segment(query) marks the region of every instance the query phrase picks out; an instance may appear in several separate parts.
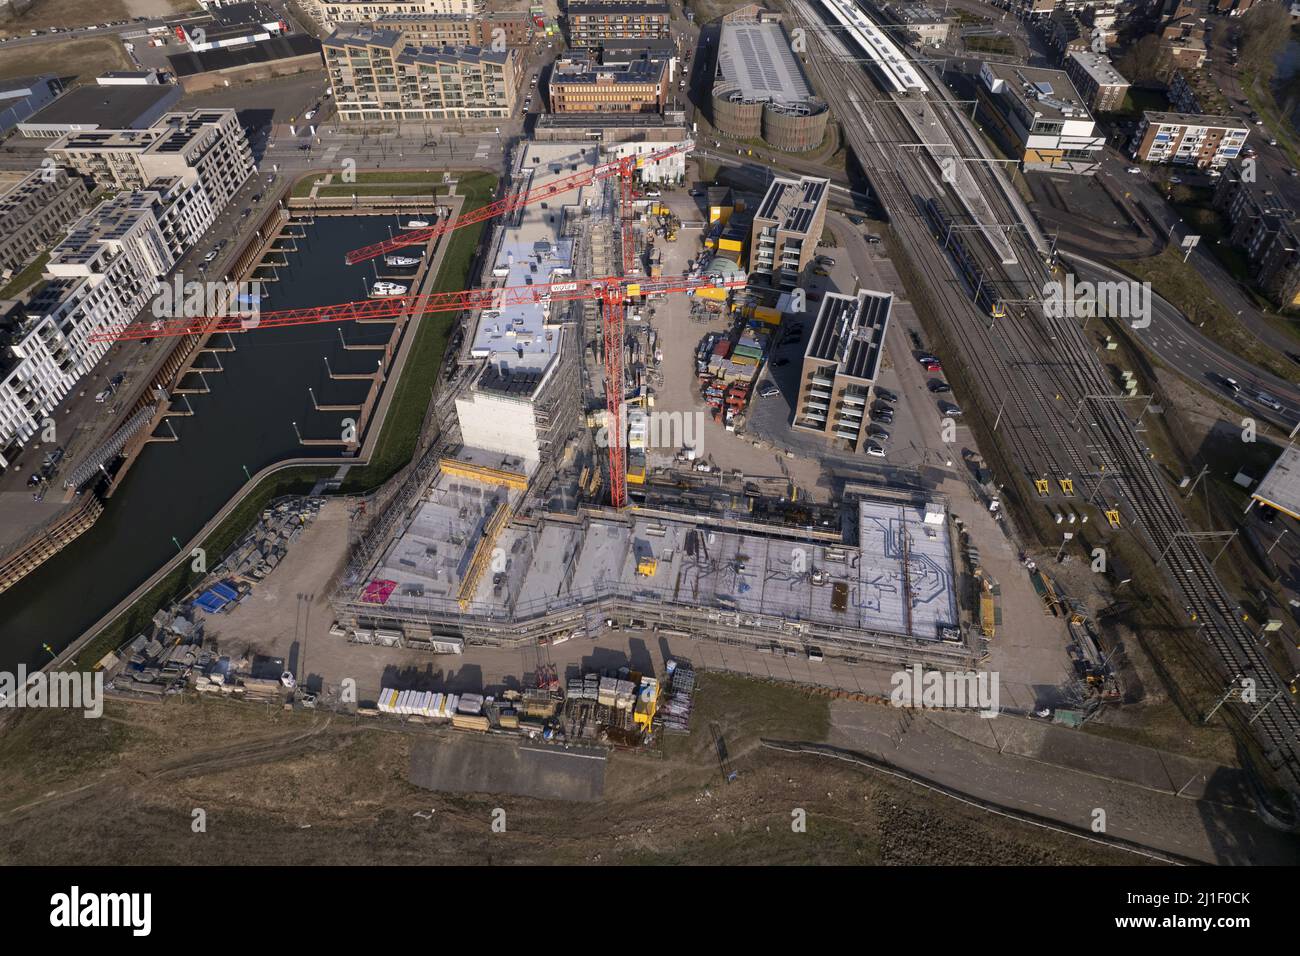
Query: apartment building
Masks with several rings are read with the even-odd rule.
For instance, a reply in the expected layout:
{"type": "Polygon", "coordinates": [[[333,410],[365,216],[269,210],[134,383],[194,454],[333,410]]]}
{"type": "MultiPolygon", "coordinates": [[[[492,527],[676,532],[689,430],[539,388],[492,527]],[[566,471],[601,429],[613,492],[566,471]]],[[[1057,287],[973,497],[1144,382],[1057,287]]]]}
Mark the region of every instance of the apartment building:
{"type": "Polygon", "coordinates": [[[346,24],[371,24],[383,18],[398,15],[409,15],[419,17],[452,16],[471,17],[475,15],[478,4],[473,0],[304,0],[303,4],[307,11],[321,26],[324,33],[331,32],[346,24]]]}
{"type": "Polygon", "coordinates": [[[234,109],[207,109],[166,113],[147,129],[104,129],[65,134],[45,149],[56,162],[106,186],[124,189],[141,189],[158,180],[176,179],[203,191],[214,210],[223,209],[255,170],[251,148],[234,109]]]}
{"type": "Polygon", "coordinates": [[[1097,132],[1095,122],[1067,74],[1058,70],[985,62],[981,66],[977,92],[990,124],[997,130],[1008,149],[1020,153],[1024,170],[1091,175],[1097,171],[1105,138],[1097,132]]]}
{"type": "Polygon", "coordinates": [[[824,294],[803,358],[794,427],[823,434],[834,446],[857,452],[867,439],[868,410],[872,387],[879,373],[892,304],[892,294],[863,290],[855,296],[833,293],[824,294]]]}
{"type": "Polygon", "coordinates": [[[634,39],[659,39],[671,36],[669,6],[662,2],[628,3],[610,2],[606,0],[571,0],[566,7],[570,47],[597,47],[607,40],[634,39]]]}
{"type": "Polygon", "coordinates": [[[205,192],[174,179],[156,183],[156,188],[126,192],[105,201],[76,223],[67,237],[54,247],[45,270],[47,282],[24,309],[24,317],[13,332],[6,356],[0,357],[0,467],[6,467],[61,401],[112,346],[93,337],[123,328],[151,303],[161,279],[211,223],[214,215],[205,192]]]}
{"type": "Polygon", "coordinates": [[[89,203],[89,192],[80,176],[70,176],[59,166],[47,166],[33,171],[0,198],[0,269],[10,272],[18,271],[64,233],[70,224],[83,215],[89,203]]]}
{"type": "Polygon", "coordinates": [[[1065,72],[1070,78],[1079,94],[1092,113],[1112,112],[1122,109],[1130,84],[1119,72],[1106,54],[1089,51],[1074,51],[1067,55],[1064,62],[1065,72]]]}
{"type": "Polygon", "coordinates": [[[751,227],[749,272],[752,277],[763,277],[772,287],[784,289],[794,288],[803,272],[811,263],[824,226],[829,194],[829,179],[803,176],[798,179],[775,178],[771,183],[754,216],[751,227]]]}
{"type": "Polygon", "coordinates": [[[669,95],[669,59],[646,53],[636,57],[606,58],[612,62],[601,62],[594,54],[581,52],[557,60],[550,76],[548,87],[551,111],[557,114],[579,112],[638,113],[663,112],[669,95]]]}
{"type": "Polygon", "coordinates": [[[1282,308],[1293,307],[1300,303],[1300,218],[1273,183],[1245,179],[1237,164],[1230,164],[1215,190],[1214,205],[1229,225],[1228,242],[1244,252],[1252,267],[1257,288],[1282,308]]]}
{"type": "Polygon", "coordinates": [[[956,16],[947,14],[924,3],[910,3],[906,5],[896,4],[888,4],[880,8],[885,17],[905,28],[905,34],[918,46],[940,47],[952,37],[957,20],[956,16]]]}
{"type": "Polygon", "coordinates": [[[1207,52],[1205,21],[1204,16],[1195,15],[1182,17],[1166,22],[1161,31],[1161,45],[1173,64],[1179,69],[1194,70],[1201,68],[1206,62],[1207,52]]]}
{"type": "Polygon", "coordinates": [[[1169,81],[1166,93],[1172,113],[1224,115],[1230,113],[1230,104],[1217,80],[1207,71],[1188,71],[1176,70],[1169,81]]]}
{"type": "Polygon", "coordinates": [[[352,32],[337,32],[322,42],[326,65],[339,117],[345,121],[507,118],[515,112],[523,61],[516,50],[494,51],[476,47],[418,47],[407,43],[398,31],[363,29],[352,32]]]}
{"type": "Polygon", "coordinates": [[[1244,121],[1228,116],[1146,111],[1132,139],[1133,158],[1149,162],[1193,165],[1199,168],[1220,167],[1240,154],[1249,133],[1249,127],[1244,121]]]}
{"type": "Polygon", "coordinates": [[[535,23],[528,11],[488,11],[476,16],[457,14],[442,14],[432,15],[408,13],[386,15],[375,19],[372,24],[376,29],[397,31],[408,45],[441,47],[446,46],[504,47],[517,48],[530,46],[535,36],[535,23]]]}

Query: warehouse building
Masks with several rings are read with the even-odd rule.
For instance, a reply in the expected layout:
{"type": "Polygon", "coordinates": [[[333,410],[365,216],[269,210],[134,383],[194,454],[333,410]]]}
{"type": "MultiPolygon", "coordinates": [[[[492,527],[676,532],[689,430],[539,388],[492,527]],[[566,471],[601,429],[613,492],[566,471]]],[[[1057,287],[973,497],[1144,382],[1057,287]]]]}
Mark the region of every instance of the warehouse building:
{"type": "Polygon", "coordinates": [[[775,288],[793,289],[815,256],[815,251],[824,226],[829,194],[829,180],[807,176],[797,179],[776,178],[772,181],[752,220],[750,239],[750,256],[749,271],[751,278],[758,278],[775,288]]]}
{"type": "Polygon", "coordinates": [[[712,122],[720,134],[739,139],[762,139],[774,148],[791,152],[807,151],[821,144],[830,112],[825,103],[816,97],[806,78],[778,18],[755,6],[744,7],[723,18],[711,100],[712,122]]]}
{"type": "Polygon", "coordinates": [[[207,9],[207,17],[195,23],[191,20],[175,26],[175,31],[192,53],[234,48],[267,40],[288,33],[287,25],[267,4],[260,2],[240,2],[212,6],[207,9]]]}
{"type": "Polygon", "coordinates": [[[21,122],[54,101],[62,91],[62,85],[58,77],[53,74],[0,80],[0,135],[6,134],[21,122]]]}
{"type": "Polygon", "coordinates": [[[892,294],[862,290],[856,296],[833,293],[825,293],[805,351],[800,379],[800,393],[795,412],[794,427],[823,434],[835,445],[852,452],[858,451],[867,438],[865,426],[872,387],[879,373],[892,305],[892,294]]]}
{"type": "Polygon", "coordinates": [[[269,79],[323,68],[321,42],[305,34],[293,34],[238,47],[172,55],[168,57],[172,73],[187,94],[238,83],[269,79]]]}
{"type": "Polygon", "coordinates": [[[23,137],[56,139],[67,134],[105,129],[142,129],[151,125],[178,103],[181,95],[180,86],[153,84],[137,85],[95,85],[77,86],[17,126],[23,137]]]}
{"type": "Polygon", "coordinates": [[[1247,140],[1250,128],[1245,121],[1229,116],[1173,113],[1146,111],[1133,137],[1132,146],[1134,159],[1150,162],[1195,166],[1199,168],[1218,168],[1239,156],[1247,140]]]}

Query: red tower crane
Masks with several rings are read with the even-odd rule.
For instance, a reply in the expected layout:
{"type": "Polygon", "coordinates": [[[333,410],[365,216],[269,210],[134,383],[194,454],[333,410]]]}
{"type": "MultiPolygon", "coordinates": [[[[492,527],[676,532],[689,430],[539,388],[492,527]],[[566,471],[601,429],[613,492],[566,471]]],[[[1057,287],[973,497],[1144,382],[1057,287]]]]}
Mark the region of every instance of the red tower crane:
{"type": "Polygon", "coordinates": [[[369,319],[395,318],[408,313],[414,316],[438,312],[487,309],[549,301],[602,300],[602,325],[611,504],[619,509],[626,504],[626,468],[622,418],[624,393],[623,357],[625,308],[627,298],[694,291],[703,287],[732,288],[743,286],[744,280],[683,276],[636,280],[632,174],[641,166],[693,149],[691,140],[649,154],[627,156],[528,191],[522,190],[472,212],[433,227],[416,229],[346,254],[347,264],[356,264],[397,249],[431,240],[438,236],[611,177],[619,178],[624,275],[517,287],[494,287],[412,296],[383,297],[335,305],[278,311],[250,316],[184,318],[129,325],[123,329],[94,335],[91,341],[117,341],[251,331],[255,329],[369,319]]]}
{"type": "Polygon", "coordinates": [[[407,246],[425,243],[452,230],[507,214],[532,203],[547,200],[557,195],[617,176],[620,180],[625,214],[629,211],[633,172],[644,164],[658,161],[693,149],[693,141],[684,141],[650,154],[625,156],[530,190],[522,190],[457,218],[434,226],[407,231],[389,239],[354,250],[345,255],[347,265],[354,265],[407,246]]]}

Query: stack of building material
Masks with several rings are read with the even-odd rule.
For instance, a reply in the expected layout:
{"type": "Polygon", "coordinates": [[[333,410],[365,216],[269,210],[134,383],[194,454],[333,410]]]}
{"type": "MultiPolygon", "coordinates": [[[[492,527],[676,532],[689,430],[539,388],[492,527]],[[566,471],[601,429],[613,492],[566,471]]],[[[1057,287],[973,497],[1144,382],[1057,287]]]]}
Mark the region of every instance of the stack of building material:
{"type": "Polygon", "coordinates": [[[458,729],[473,730],[482,732],[486,732],[490,726],[488,718],[480,714],[475,715],[460,713],[456,713],[452,715],[452,725],[458,729]]]}
{"type": "Polygon", "coordinates": [[[462,715],[477,715],[481,714],[483,709],[484,699],[480,694],[465,694],[460,697],[455,713],[462,715]]]}
{"type": "Polygon", "coordinates": [[[621,679],[616,682],[615,699],[615,706],[621,710],[631,710],[635,699],[636,685],[630,681],[621,679]]]}
{"type": "Polygon", "coordinates": [[[690,716],[693,708],[693,698],[695,682],[694,671],[671,660],[667,665],[669,685],[668,698],[658,710],[663,719],[664,732],[675,733],[688,733],[690,716]]]}
{"type": "Polygon", "coordinates": [[[602,705],[611,707],[616,706],[618,694],[618,682],[616,678],[610,677],[602,677],[599,682],[598,689],[597,702],[602,705]]]}

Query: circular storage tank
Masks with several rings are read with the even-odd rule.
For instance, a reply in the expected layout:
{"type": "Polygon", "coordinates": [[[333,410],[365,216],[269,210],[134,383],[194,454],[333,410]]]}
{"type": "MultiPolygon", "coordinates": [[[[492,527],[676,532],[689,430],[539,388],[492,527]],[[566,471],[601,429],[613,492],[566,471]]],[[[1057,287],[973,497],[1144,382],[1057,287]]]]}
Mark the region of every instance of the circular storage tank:
{"type": "Polygon", "coordinates": [[[766,104],[763,109],[762,124],[762,137],[772,148],[789,152],[802,152],[818,147],[824,138],[829,112],[826,104],[815,100],[809,102],[805,108],[795,110],[766,104]]]}
{"type": "Polygon", "coordinates": [[[720,134],[737,139],[753,139],[762,136],[763,116],[763,104],[759,102],[745,102],[741,91],[732,90],[725,92],[715,92],[712,99],[713,124],[720,134]]]}

